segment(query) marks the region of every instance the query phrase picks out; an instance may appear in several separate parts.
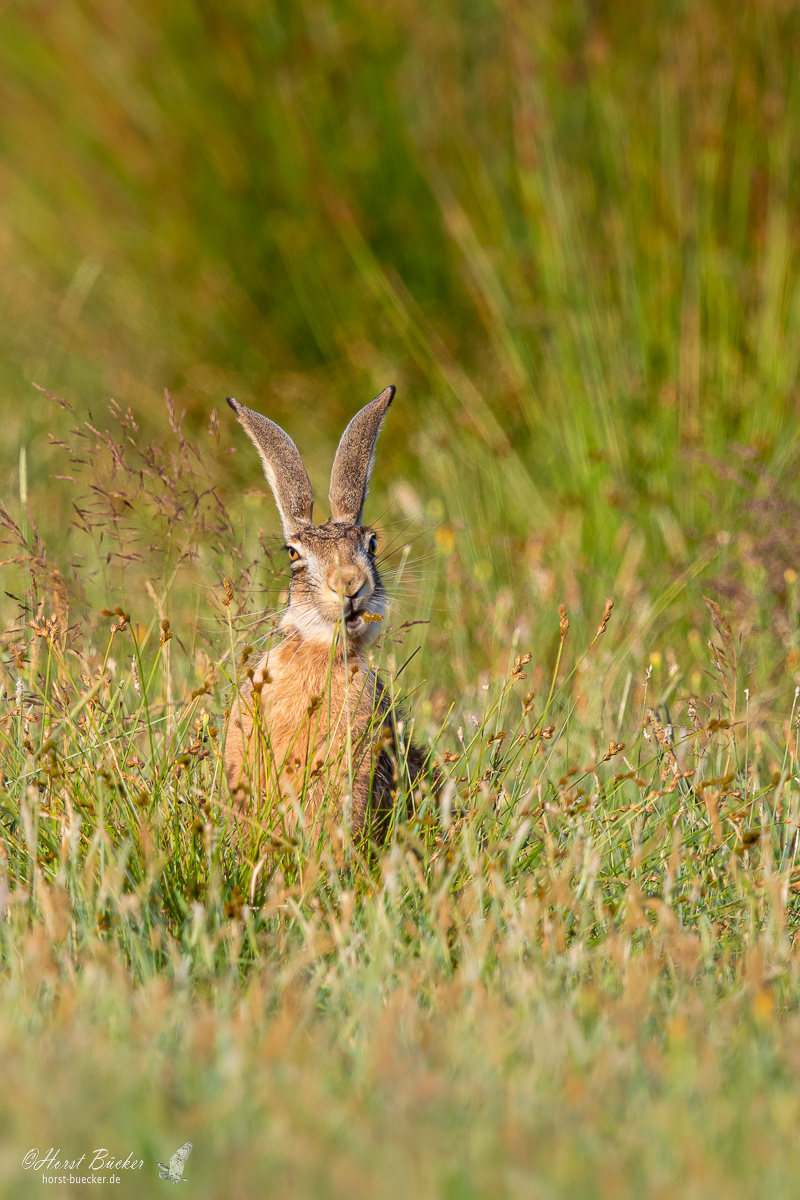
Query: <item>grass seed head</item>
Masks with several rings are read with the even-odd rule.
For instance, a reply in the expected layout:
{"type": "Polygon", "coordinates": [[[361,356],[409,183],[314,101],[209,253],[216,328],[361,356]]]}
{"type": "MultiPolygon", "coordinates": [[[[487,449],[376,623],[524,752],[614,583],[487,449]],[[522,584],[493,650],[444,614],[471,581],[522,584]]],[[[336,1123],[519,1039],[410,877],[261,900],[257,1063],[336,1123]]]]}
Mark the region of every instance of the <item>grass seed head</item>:
{"type": "Polygon", "coordinates": [[[598,637],[605,633],[612,611],[614,603],[613,598],[608,598],[605,603],[604,611],[601,622],[597,630],[597,637],[598,637]]]}

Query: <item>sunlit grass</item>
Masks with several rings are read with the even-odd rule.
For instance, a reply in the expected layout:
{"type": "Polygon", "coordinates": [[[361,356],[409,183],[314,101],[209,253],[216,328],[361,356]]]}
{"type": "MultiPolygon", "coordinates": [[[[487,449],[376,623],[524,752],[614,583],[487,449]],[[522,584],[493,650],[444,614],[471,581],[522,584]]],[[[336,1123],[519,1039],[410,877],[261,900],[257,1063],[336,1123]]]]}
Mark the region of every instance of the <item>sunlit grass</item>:
{"type": "MultiPolygon", "coordinates": [[[[800,886],[797,692],[790,681],[767,703],[745,686],[746,643],[736,638],[719,603],[707,600],[706,688],[687,691],[683,664],[672,652],[637,668],[628,617],[607,602],[586,642],[578,643],[567,606],[547,615],[556,649],[549,664],[534,659],[500,598],[487,605],[499,665],[432,706],[423,682],[404,688],[416,626],[387,621],[376,659],[440,773],[437,793],[398,794],[399,819],[385,845],[354,844],[341,826],[277,837],[281,803],[274,795],[239,840],[222,768],[227,723],[247,668],[273,633],[280,570],[259,599],[247,541],[199,484],[198,456],[173,416],[171,470],[159,469],[146,444],[105,442],[117,483],[104,483],[102,455],[80,466],[98,507],[76,501],[85,532],[84,595],[49,566],[44,546],[6,515],[6,532],[17,548],[18,622],[7,631],[0,741],[2,850],[0,1030],[10,1077],[26,1077],[30,1106],[6,1108],[11,1151],[3,1168],[11,1195],[42,1186],[19,1169],[28,1141],[95,1144],[154,1160],[192,1139],[192,1186],[212,1196],[225,1178],[240,1193],[340,1194],[512,1195],[543,1187],[587,1196],[629,1194],[643,1186],[690,1187],[699,1170],[710,1187],[755,1194],[767,1174],[777,1195],[793,1185],[792,1074],[797,1042],[795,937],[800,886]],[[127,608],[85,607],[108,545],[125,565],[127,608]],[[102,1085],[106,1110],[67,1102],[102,1085]]],[[[405,570],[403,550],[384,562],[387,577],[405,570]]],[[[149,1195],[150,1176],[126,1182],[127,1189],[149,1195]]]]}
{"type": "Polygon", "coordinates": [[[798,599],[798,163],[797,12],[792,6],[605,6],[367,4],[264,6],[216,17],[192,4],[126,6],[110,0],[100,10],[11,6],[1,14],[0,391],[3,412],[0,703],[0,1031],[3,1194],[26,1196],[44,1186],[19,1164],[30,1147],[137,1152],[149,1168],[124,1188],[151,1196],[157,1158],[192,1140],[186,1175],[198,1196],[794,1196],[797,1174],[800,625],[798,599]],[[377,525],[391,610],[374,652],[409,734],[431,751],[439,791],[410,794],[401,768],[397,820],[385,845],[356,844],[334,823],[321,840],[281,817],[303,797],[273,798],[238,839],[221,760],[238,689],[275,633],[288,581],[269,488],[223,418],[228,393],[277,419],[298,443],[319,497],[346,419],[390,381],[399,391],[380,443],[367,516],[377,525]]]}

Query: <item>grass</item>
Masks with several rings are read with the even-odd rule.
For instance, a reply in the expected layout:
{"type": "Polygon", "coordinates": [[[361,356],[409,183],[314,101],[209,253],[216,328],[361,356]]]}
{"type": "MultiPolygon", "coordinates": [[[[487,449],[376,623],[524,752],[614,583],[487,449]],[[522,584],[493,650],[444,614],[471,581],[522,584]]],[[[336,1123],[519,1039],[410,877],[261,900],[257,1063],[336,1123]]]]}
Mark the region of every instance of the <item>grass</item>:
{"type": "MultiPolygon", "coordinates": [[[[783,715],[742,689],[740,645],[716,601],[708,600],[710,696],[681,699],[682,666],[655,660],[635,678],[632,669],[593,720],[615,661],[629,662],[629,630],[608,605],[588,645],[577,645],[566,607],[550,618],[558,647],[548,674],[504,627],[501,603],[489,614],[507,640],[505,668],[459,690],[438,718],[410,686],[416,738],[429,745],[447,783],[370,858],[334,828],[320,848],[310,835],[236,852],[221,764],[228,716],[244,672],[271,633],[273,607],[248,577],[247,542],[209,492],[199,493],[202,460],[174,417],[160,449],[175,474],[162,470],[134,431],[86,459],[88,495],[75,501],[98,572],[110,552],[125,562],[132,611],[85,611],[39,543],[5,515],[6,533],[16,541],[23,620],[7,632],[3,720],[2,1027],[10,1078],[19,1078],[5,1109],[8,1144],[132,1153],[150,1168],[164,1146],[193,1140],[191,1184],[210,1195],[225,1181],[239,1193],[372,1194],[517,1195],[534,1189],[602,1196],[660,1187],[753,1192],[794,1187],[793,1066],[797,1038],[798,708],[788,693],[783,715]],[[151,475],[135,496],[125,491],[146,469],[151,475]],[[237,557],[239,589],[222,569],[237,557]],[[159,534],[144,554],[139,536],[149,529],[159,534]],[[109,462],[117,473],[113,494],[103,473],[109,462]]],[[[401,700],[413,632],[397,620],[383,634],[378,657],[401,700]]],[[[26,1195],[41,1183],[9,1153],[5,1169],[9,1194],[26,1195]]],[[[402,548],[382,565],[390,581],[406,563],[402,548]]],[[[153,1186],[147,1173],[125,1185],[146,1195],[153,1186]]]]}
{"type": "Polygon", "coordinates": [[[127,1193],[152,1195],[155,1161],[192,1140],[186,1173],[196,1194],[494,1196],[793,1195],[797,1173],[799,720],[797,405],[798,293],[796,11],[790,6],[632,8],[348,3],[239,10],[223,20],[193,4],[3,12],[0,384],[4,397],[3,595],[0,670],[0,1014],[4,1195],[32,1195],[43,1175],[20,1166],[29,1148],[143,1159],[142,1172],[121,1171],[127,1193]],[[235,850],[220,758],[237,689],[273,634],[288,577],[267,486],[220,400],[228,393],[278,419],[298,442],[320,497],[337,437],[352,411],[392,380],[399,392],[380,445],[369,515],[378,527],[391,608],[375,657],[445,781],[379,852],[352,846],[343,831],[235,850]]]}

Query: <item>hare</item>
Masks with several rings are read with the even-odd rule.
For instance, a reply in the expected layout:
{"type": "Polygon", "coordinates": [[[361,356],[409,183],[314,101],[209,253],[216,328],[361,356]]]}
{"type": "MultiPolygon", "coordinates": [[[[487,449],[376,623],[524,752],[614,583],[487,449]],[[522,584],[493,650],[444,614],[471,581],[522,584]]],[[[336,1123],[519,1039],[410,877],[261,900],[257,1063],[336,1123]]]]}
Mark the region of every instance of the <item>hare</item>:
{"type": "MultiPolygon", "coordinates": [[[[279,797],[302,801],[304,824],[309,827],[324,816],[348,820],[353,835],[384,836],[396,792],[396,732],[388,697],[364,653],[385,611],[386,593],[376,564],[377,534],[361,522],[379,434],[396,390],[390,385],[353,417],[340,440],[332,470],[329,494],[331,518],[320,526],[312,523],[313,496],[309,479],[294,441],[273,421],[229,398],[228,403],[257,448],[278,509],[292,572],[288,605],[280,624],[284,639],[264,656],[233,703],[225,753],[226,778],[240,814],[261,822],[258,800],[269,802],[279,797]]],[[[412,743],[404,754],[413,780],[422,770],[425,755],[412,743]]]]}

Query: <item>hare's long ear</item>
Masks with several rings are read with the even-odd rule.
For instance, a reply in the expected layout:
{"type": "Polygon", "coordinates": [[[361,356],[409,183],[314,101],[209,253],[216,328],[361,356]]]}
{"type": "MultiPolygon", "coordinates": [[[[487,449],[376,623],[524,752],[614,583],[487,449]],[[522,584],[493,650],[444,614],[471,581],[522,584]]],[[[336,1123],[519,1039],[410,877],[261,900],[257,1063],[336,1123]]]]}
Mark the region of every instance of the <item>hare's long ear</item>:
{"type": "Polygon", "coordinates": [[[339,443],[332,470],[329,494],[333,522],[360,524],[374,462],[375,445],[385,417],[395,394],[395,386],[389,386],[355,415],[348,425],[339,443]]]}
{"type": "Polygon", "coordinates": [[[296,534],[300,528],[311,523],[313,507],[313,496],[309,479],[298,450],[291,438],[276,424],[262,415],[242,405],[232,398],[226,398],[228,403],[256,447],[262,462],[265,474],[273,493],[281,520],[284,536],[288,538],[296,534]]]}

